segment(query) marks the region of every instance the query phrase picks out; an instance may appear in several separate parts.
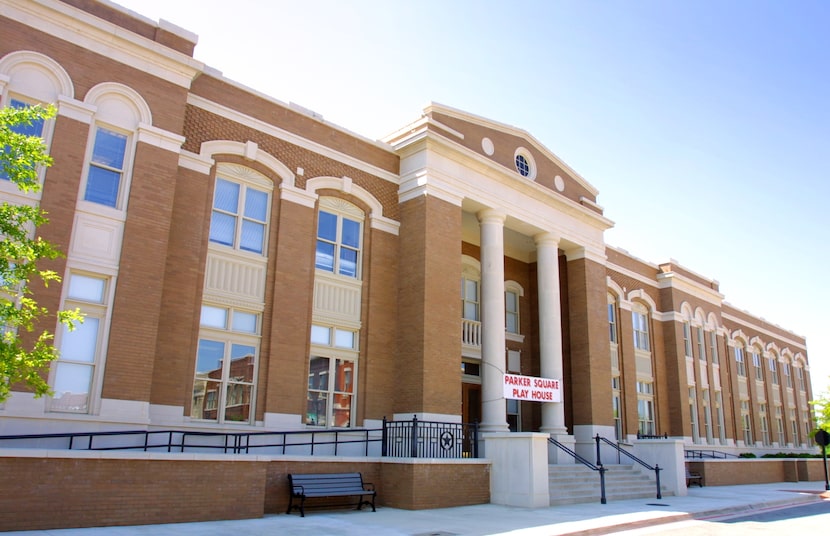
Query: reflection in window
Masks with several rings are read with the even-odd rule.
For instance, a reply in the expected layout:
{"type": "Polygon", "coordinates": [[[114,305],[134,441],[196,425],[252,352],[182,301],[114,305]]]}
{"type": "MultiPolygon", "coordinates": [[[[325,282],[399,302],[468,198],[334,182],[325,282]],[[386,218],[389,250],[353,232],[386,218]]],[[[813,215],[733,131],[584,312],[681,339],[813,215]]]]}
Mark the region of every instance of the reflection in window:
{"type": "Polygon", "coordinates": [[[254,417],[253,402],[258,349],[259,314],[203,304],[201,318],[201,334],[198,345],[196,368],[191,407],[191,418],[222,422],[251,423],[254,417]]]}
{"type": "Polygon", "coordinates": [[[308,391],[305,424],[317,426],[350,427],[352,418],[352,402],[354,390],[355,364],[352,360],[317,356],[311,356],[308,379],[308,391]]]}

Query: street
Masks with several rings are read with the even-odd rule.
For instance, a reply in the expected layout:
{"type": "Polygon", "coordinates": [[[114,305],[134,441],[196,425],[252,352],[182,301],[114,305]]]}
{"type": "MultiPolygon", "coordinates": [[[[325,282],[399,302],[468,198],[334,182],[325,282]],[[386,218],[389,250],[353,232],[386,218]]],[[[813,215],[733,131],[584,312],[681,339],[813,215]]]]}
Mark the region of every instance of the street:
{"type": "Polygon", "coordinates": [[[623,535],[674,535],[681,534],[685,536],[732,536],[738,534],[762,535],[801,534],[815,534],[817,529],[830,527],[830,501],[826,500],[805,505],[710,519],[706,520],[691,520],[617,533],[623,535]]]}

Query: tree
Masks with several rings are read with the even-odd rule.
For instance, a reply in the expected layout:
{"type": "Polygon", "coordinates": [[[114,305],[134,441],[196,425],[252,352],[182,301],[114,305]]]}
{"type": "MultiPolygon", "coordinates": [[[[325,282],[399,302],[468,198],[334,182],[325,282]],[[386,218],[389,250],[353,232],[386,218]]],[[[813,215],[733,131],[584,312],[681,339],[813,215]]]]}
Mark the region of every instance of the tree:
{"type": "MultiPolygon", "coordinates": [[[[34,299],[30,284],[37,277],[46,287],[51,283],[60,283],[61,278],[55,271],[38,268],[38,261],[56,259],[62,253],[37,234],[38,229],[49,221],[39,206],[3,202],[0,206],[0,403],[10,396],[12,385],[20,383],[27,385],[37,397],[52,392],[42,374],[49,363],[59,356],[53,344],[54,335],[47,330],[36,333],[38,320],[48,318],[49,312],[34,299]]],[[[39,134],[31,135],[31,127],[44,122],[55,115],[54,106],[44,107],[38,105],[24,108],[6,107],[0,110],[0,180],[8,180],[24,193],[40,191],[39,169],[51,165],[52,161],[39,134]]],[[[83,319],[80,310],[57,311],[57,319],[70,330],[83,319]]]]}

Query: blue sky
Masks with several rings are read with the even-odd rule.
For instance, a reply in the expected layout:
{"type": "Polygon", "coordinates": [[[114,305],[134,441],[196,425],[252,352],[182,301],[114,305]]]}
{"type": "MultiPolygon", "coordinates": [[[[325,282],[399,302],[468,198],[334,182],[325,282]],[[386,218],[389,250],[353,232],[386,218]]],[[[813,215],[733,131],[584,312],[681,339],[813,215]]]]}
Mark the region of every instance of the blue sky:
{"type": "Polygon", "coordinates": [[[326,120],[375,140],[417,118],[427,102],[438,102],[526,130],[599,189],[599,203],[616,226],[606,233],[606,241],[654,264],[674,259],[697,273],[718,280],[728,302],[807,338],[815,394],[830,386],[830,333],[827,310],[830,297],[824,273],[830,265],[830,183],[830,3],[821,0],[637,1],[348,0],[237,0],[232,3],[210,0],[122,0],[117,3],[153,20],[164,19],[199,35],[195,57],[231,78],[284,102],[294,102],[323,115],[326,120]]]}

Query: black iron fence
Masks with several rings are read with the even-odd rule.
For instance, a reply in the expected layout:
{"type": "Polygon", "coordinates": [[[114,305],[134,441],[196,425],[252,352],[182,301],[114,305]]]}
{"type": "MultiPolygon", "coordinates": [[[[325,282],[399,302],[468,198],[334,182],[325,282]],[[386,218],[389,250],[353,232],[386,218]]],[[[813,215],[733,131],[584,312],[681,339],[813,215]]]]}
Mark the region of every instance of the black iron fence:
{"type": "Polygon", "coordinates": [[[382,456],[397,457],[438,458],[478,458],[478,424],[419,421],[416,416],[410,421],[388,421],[384,417],[383,426],[382,456]]]}
{"type": "Polygon", "coordinates": [[[29,448],[106,451],[126,450],[130,451],[159,452],[285,455],[380,456],[431,458],[478,458],[478,425],[472,424],[420,421],[416,418],[410,421],[387,421],[385,417],[381,428],[306,430],[278,432],[214,432],[171,430],[140,430],[11,435],[0,436],[0,448],[29,448]]]}

